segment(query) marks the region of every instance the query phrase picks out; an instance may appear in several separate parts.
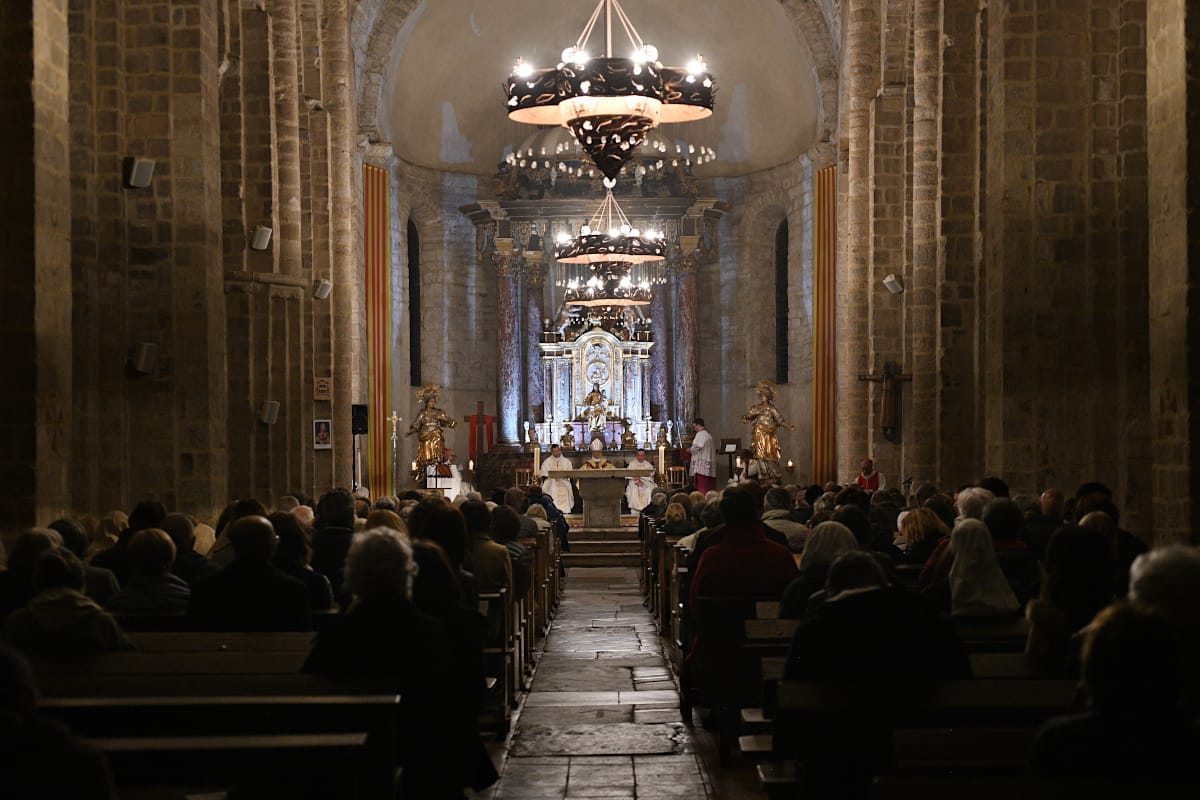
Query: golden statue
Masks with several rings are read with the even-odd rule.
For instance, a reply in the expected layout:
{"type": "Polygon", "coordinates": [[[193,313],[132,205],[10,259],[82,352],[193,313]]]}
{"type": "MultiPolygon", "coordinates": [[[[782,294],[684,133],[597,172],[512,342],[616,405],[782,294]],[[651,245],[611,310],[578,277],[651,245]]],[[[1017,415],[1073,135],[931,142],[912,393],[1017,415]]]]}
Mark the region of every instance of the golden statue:
{"type": "Polygon", "coordinates": [[[776,393],[775,383],[769,381],[761,381],[754,387],[759,400],[742,418],[742,422],[752,424],[752,443],[751,447],[753,459],[776,463],[775,474],[779,473],[776,466],[781,459],[781,448],[775,431],[781,427],[795,431],[795,426],[786,422],[774,404],[776,393]]]}
{"type": "Polygon", "coordinates": [[[561,436],[560,441],[562,450],[576,450],[576,445],[572,427],[569,423],[565,423],[563,428],[564,432],[561,436]]]}
{"type": "Polygon", "coordinates": [[[445,462],[443,429],[456,427],[456,420],[449,417],[433,404],[440,398],[440,386],[435,384],[426,384],[417,390],[417,400],[422,405],[422,409],[407,432],[407,436],[418,434],[419,445],[416,457],[417,468],[415,476],[423,475],[427,466],[431,464],[440,464],[445,462]]]}
{"type": "Polygon", "coordinates": [[[636,450],[638,445],[637,436],[632,429],[632,422],[627,418],[623,418],[622,422],[624,429],[620,437],[621,449],[626,450],[636,450]]]}

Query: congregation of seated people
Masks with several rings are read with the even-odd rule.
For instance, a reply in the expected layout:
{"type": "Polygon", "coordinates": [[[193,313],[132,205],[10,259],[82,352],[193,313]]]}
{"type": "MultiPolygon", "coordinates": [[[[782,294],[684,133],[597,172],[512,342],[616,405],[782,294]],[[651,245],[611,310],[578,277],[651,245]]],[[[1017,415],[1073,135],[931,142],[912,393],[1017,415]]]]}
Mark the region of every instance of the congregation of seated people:
{"type": "MultiPolygon", "coordinates": [[[[38,735],[73,753],[99,778],[90,796],[109,797],[112,788],[101,759],[54,722],[38,722],[26,695],[34,691],[36,667],[136,649],[129,631],[314,632],[313,646],[302,671],[401,695],[397,759],[404,798],[461,798],[466,788],[484,789],[499,778],[479,736],[479,717],[488,691],[483,652],[491,621],[480,612],[480,593],[499,593],[509,601],[526,595],[533,581],[531,552],[520,540],[566,520],[541,494],[510,490],[497,505],[473,493],[451,502],[438,493],[368,499],[337,488],[315,502],[301,494],[279,498],[271,510],[255,498],[230,502],[212,526],[150,500],[139,503],[128,515],[115,510],[101,518],[61,518],[19,534],[9,545],[0,575],[0,696],[0,739],[38,735]]],[[[21,787],[29,769],[7,756],[0,760],[0,785],[21,787]]]]}
{"type": "MultiPolygon", "coordinates": [[[[700,616],[712,598],[778,598],[780,618],[798,621],[784,668],[786,679],[908,686],[971,678],[972,666],[956,625],[1022,623],[1027,632],[1024,653],[1030,677],[1079,679],[1083,692],[1076,713],[1047,721],[1038,733],[1028,769],[1033,778],[1083,781],[1200,782],[1188,755],[1200,751],[1200,548],[1178,545],[1150,550],[1142,539],[1123,529],[1111,490],[1102,483],[1085,483],[1071,496],[1051,487],[1039,497],[1011,497],[1003,479],[988,478],[946,494],[924,483],[910,496],[892,488],[869,493],[855,485],[765,487],[747,480],[707,496],[658,493],[644,511],[658,574],[659,537],[681,549],[690,595],[685,615],[691,619],[690,640],[683,642],[685,666],[702,687],[705,672],[734,657],[738,642],[713,641],[700,616]]],[[[890,758],[890,743],[873,752],[872,732],[859,728],[845,740],[829,733],[807,744],[807,791],[814,796],[857,796],[864,786],[843,781],[856,768],[868,779],[890,758]]]]}

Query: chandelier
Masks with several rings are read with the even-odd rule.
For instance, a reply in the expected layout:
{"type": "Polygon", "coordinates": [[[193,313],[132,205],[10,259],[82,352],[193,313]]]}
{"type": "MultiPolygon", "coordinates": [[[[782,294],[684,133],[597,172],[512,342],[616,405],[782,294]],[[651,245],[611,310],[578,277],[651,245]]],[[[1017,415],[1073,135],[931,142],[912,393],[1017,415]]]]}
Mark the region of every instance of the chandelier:
{"type": "MultiPolygon", "coordinates": [[[[504,161],[511,168],[523,170],[548,170],[548,174],[561,173],[570,177],[596,177],[596,168],[577,141],[562,127],[543,128],[528,137],[504,156],[504,161]]],[[[653,129],[632,152],[628,161],[636,165],[633,176],[639,179],[648,174],[670,169],[682,168],[688,170],[715,160],[716,154],[711,147],[673,140],[653,129]]]]}
{"type": "Polygon", "coordinates": [[[662,123],[693,121],[711,116],[716,88],[702,56],[698,55],[684,67],[665,67],[658,59],[658,49],[642,40],[617,0],[600,0],[575,44],[563,50],[561,62],[555,67],[538,69],[519,58],[505,85],[509,118],[518,122],[540,125],[560,125],[569,129],[604,176],[614,180],[650,130],[662,123]],[[614,11],[634,50],[630,57],[614,57],[612,40],[614,11]],[[588,42],[603,10],[606,30],[604,56],[590,56],[587,50],[588,42]]]}
{"type": "Polygon", "coordinates": [[[662,232],[652,231],[643,232],[632,226],[613,196],[614,179],[605,177],[606,197],[588,224],[582,226],[577,236],[573,237],[563,231],[557,239],[556,258],[562,264],[586,264],[592,275],[584,281],[573,280],[566,286],[565,302],[572,305],[598,306],[619,305],[645,305],[651,301],[650,284],[645,280],[635,283],[630,275],[634,265],[665,260],[666,244],[662,232]]]}

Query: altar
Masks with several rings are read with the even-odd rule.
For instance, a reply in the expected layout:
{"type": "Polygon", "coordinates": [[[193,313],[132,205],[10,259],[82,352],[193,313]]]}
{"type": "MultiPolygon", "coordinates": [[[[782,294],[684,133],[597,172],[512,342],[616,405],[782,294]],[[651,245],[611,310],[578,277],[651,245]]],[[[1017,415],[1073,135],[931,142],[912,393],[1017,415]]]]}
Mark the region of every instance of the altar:
{"type": "Polygon", "coordinates": [[[648,477],[645,469],[573,469],[571,470],[548,470],[548,476],[552,478],[564,478],[578,481],[578,487],[583,500],[584,528],[612,529],[621,527],[621,503],[628,478],[648,477]]]}

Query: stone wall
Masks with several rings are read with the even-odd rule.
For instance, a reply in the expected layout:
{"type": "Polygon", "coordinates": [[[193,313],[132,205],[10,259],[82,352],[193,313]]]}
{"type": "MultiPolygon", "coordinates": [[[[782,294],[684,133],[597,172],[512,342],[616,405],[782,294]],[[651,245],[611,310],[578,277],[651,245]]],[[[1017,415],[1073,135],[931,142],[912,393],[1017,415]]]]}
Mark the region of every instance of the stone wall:
{"type": "Polygon", "coordinates": [[[0,401],[0,499],[0,530],[46,520],[68,508],[70,501],[69,461],[73,430],[69,420],[72,391],[71,294],[62,289],[70,284],[70,205],[68,117],[68,9],[66,0],[16,0],[0,5],[0,38],[6,43],[0,58],[0,94],[6,110],[0,120],[0,139],[7,149],[0,170],[5,190],[0,196],[4,222],[1,240],[0,276],[7,293],[5,313],[0,318],[10,382],[0,401]]]}
{"type": "Polygon", "coordinates": [[[947,488],[993,473],[1007,479],[1016,493],[1035,493],[1054,485],[1070,493],[1084,480],[1102,480],[1114,488],[1127,528],[1149,532],[1149,428],[1147,294],[1144,3],[1121,0],[1094,3],[1043,0],[1017,5],[955,0],[848,4],[843,69],[850,79],[840,130],[848,182],[842,212],[844,241],[839,269],[839,464],[852,475],[856,459],[871,454],[889,476],[933,481],[947,488]],[[902,364],[912,383],[901,383],[901,427],[894,442],[880,432],[880,386],[864,390],[854,378],[889,361],[902,364]],[[889,297],[879,284],[889,272],[902,278],[905,293],[889,297]]]}

